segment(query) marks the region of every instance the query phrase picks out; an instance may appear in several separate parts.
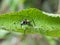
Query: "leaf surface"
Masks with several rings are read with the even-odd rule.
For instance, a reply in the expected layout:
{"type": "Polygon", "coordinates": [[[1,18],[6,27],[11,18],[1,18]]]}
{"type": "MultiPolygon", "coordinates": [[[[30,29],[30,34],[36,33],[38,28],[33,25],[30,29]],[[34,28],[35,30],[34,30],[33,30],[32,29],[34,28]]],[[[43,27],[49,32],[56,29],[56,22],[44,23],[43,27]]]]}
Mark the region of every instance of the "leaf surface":
{"type": "Polygon", "coordinates": [[[0,15],[0,29],[9,30],[7,31],[12,31],[13,32],[14,31],[24,33],[24,30],[26,30],[26,34],[31,33],[44,34],[42,35],[55,36],[60,37],[60,17],[59,16],[55,17],[50,16],[46,14],[42,13],[43,12],[39,10],[34,8],[30,8],[30,9],[23,10],[19,12],[16,12],[5,14],[0,15]],[[31,26],[27,26],[26,29],[22,28],[21,25],[21,21],[25,20],[23,19],[27,19],[30,20],[32,25],[33,25],[33,27],[31,26]],[[34,26],[34,24],[35,24],[35,25],[34,26]]]}

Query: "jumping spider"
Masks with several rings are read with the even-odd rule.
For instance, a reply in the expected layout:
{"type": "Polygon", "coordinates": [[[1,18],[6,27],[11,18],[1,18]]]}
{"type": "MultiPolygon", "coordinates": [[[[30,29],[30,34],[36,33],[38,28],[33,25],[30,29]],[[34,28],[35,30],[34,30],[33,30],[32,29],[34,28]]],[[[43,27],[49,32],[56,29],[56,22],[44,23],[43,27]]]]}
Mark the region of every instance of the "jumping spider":
{"type": "Polygon", "coordinates": [[[26,19],[21,22],[21,27],[23,25],[27,25],[32,26],[31,21],[26,19]]]}
{"type": "MultiPolygon", "coordinates": [[[[32,21],[25,19],[20,23],[22,28],[23,24],[24,25],[32,26],[33,28],[32,22],[31,24],[32,21]]],[[[26,32],[26,28],[24,28],[24,36],[26,32]]],[[[33,19],[33,24],[35,24],[34,21],[33,19]]]]}

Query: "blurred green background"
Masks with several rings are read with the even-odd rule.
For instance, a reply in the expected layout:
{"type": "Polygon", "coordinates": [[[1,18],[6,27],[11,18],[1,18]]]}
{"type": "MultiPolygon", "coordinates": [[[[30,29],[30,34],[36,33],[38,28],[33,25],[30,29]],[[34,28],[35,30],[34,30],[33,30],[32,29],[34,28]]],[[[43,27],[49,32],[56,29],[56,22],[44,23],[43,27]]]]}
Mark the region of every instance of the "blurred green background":
{"type": "Polygon", "coordinates": [[[28,8],[37,8],[43,11],[51,13],[56,13],[60,12],[60,0],[0,0],[0,13],[4,13],[14,11],[18,11],[28,8]]]}
{"type": "MultiPolygon", "coordinates": [[[[31,8],[36,8],[40,10],[44,11],[48,13],[56,13],[54,14],[60,13],[60,0],[0,0],[0,14],[8,13],[16,11],[17,12],[24,9],[31,8]]],[[[60,45],[60,37],[53,37],[47,36],[36,34],[28,34],[25,36],[23,36],[23,34],[16,32],[9,32],[4,30],[0,30],[0,45],[60,45]]]]}

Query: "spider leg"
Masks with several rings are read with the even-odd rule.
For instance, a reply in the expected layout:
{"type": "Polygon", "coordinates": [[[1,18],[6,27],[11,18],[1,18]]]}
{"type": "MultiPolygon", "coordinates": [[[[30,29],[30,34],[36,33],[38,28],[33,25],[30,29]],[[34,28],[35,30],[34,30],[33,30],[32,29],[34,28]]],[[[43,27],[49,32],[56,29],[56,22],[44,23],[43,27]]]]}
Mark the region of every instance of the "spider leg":
{"type": "Polygon", "coordinates": [[[34,19],[32,19],[34,26],[36,26],[34,19]]]}

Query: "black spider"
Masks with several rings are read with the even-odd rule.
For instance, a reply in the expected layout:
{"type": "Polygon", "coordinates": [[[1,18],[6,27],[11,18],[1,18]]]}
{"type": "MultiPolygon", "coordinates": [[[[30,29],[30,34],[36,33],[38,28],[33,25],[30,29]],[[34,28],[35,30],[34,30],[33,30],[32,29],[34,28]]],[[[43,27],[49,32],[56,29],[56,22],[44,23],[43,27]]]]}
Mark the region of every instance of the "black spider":
{"type": "Polygon", "coordinates": [[[22,21],[21,24],[22,25],[27,25],[31,26],[31,21],[26,19],[22,21]]]}
{"type": "MultiPolygon", "coordinates": [[[[35,26],[35,24],[34,20],[30,21],[30,20],[25,19],[20,23],[22,28],[23,24],[24,25],[32,26],[33,27],[32,23],[31,23],[32,21],[35,26]]],[[[26,32],[26,27],[24,30],[24,37],[26,32]]]]}

